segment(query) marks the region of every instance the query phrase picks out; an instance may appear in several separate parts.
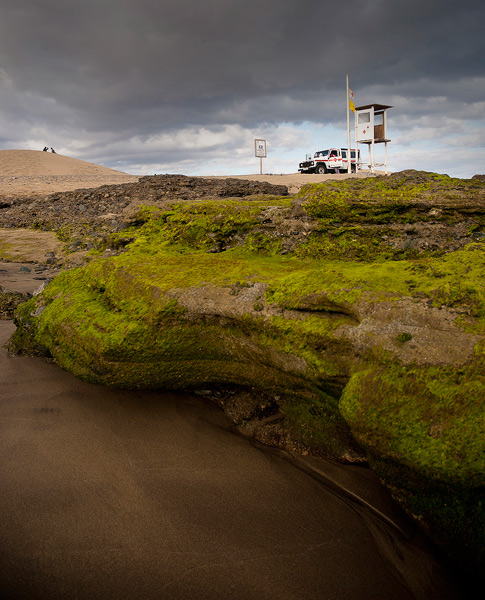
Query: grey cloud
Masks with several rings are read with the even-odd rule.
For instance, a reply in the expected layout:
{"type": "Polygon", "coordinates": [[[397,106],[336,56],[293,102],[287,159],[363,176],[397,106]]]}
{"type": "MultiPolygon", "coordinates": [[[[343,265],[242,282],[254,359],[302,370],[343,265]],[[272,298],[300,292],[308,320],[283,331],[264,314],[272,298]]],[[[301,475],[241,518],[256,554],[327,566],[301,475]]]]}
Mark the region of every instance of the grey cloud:
{"type": "Polygon", "coordinates": [[[113,136],[145,137],[156,131],[174,131],[192,126],[218,126],[232,123],[251,128],[263,123],[294,122],[334,122],[340,119],[345,74],[349,72],[357,103],[379,102],[393,104],[392,100],[402,98],[409,115],[425,114],[429,96],[443,96],[447,101],[432,108],[445,115],[453,106],[476,103],[483,97],[484,47],[482,30],[485,14],[483,0],[464,0],[459,4],[446,0],[346,0],[341,6],[330,0],[75,0],[3,0],[0,30],[0,89],[6,121],[19,123],[24,130],[39,124],[93,135],[102,131],[113,136]]]}
{"type": "Polygon", "coordinates": [[[482,38],[479,34],[479,17],[484,14],[481,2],[462,2],[459,6],[446,0],[422,2],[349,1],[335,11],[335,2],[299,0],[182,0],[158,1],[144,0],[50,1],[41,3],[25,0],[3,9],[0,48],[6,71],[14,77],[19,90],[52,97],[89,115],[117,113],[120,121],[126,113],[133,119],[140,108],[154,114],[166,114],[169,120],[180,121],[175,105],[184,109],[192,120],[202,122],[222,105],[236,100],[317,91],[323,93],[340,85],[342,72],[355,71],[354,83],[361,86],[371,82],[391,85],[421,77],[454,79],[457,75],[483,73],[483,60],[478,54],[482,38]]]}

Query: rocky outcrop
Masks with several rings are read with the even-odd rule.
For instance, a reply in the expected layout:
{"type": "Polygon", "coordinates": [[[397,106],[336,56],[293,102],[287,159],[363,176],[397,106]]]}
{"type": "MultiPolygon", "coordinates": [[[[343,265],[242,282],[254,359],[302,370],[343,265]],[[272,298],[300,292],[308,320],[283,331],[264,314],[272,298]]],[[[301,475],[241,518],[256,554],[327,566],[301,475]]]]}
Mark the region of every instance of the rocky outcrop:
{"type": "Polygon", "coordinates": [[[0,320],[12,319],[15,311],[19,305],[27,301],[31,296],[30,294],[7,290],[0,286],[0,320]]]}
{"type": "Polygon", "coordinates": [[[104,185],[91,189],[82,189],[43,196],[23,197],[3,197],[0,202],[0,227],[16,227],[36,225],[38,227],[58,230],[66,225],[87,224],[94,225],[105,224],[110,231],[118,231],[127,215],[141,205],[164,206],[167,202],[194,200],[202,198],[237,198],[265,194],[281,196],[288,195],[286,186],[276,186],[268,183],[235,179],[226,179],[195,177],[189,177],[181,175],[157,175],[142,177],[135,183],[129,183],[114,185],[104,185]]]}
{"type": "MultiPolygon", "coordinates": [[[[192,389],[217,401],[238,426],[265,443],[348,461],[369,461],[403,505],[425,524],[440,545],[477,565],[483,558],[481,494],[485,483],[483,414],[485,350],[485,184],[479,180],[456,180],[432,174],[407,172],[390,176],[306,186],[296,197],[255,194],[238,196],[232,183],[207,183],[202,193],[198,180],[148,178],[126,191],[126,212],[119,212],[124,227],[107,232],[90,262],[82,268],[63,272],[44,291],[17,310],[18,331],[11,343],[12,352],[42,352],[53,357],[61,366],[89,381],[121,387],[192,389]]],[[[85,216],[106,209],[88,204],[85,216]]]]}
{"type": "MultiPolygon", "coordinates": [[[[279,196],[289,195],[286,186],[244,180],[194,177],[179,175],[157,175],[142,177],[135,183],[127,183],[115,185],[105,185],[91,189],[82,189],[43,196],[21,197],[13,196],[0,198],[0,227],[9,228],[35,227],[39,229],[56,231],[60,239],[65,242],[65,251],[70,254],[88,251],[107,244],[111,239],[110,234],[121,232],[129,227],[139,210],[140,206],[148,205],[162,208],[168,206],[175,201],[183,202],[209,198],[248,198],[271,194],[279,196]]],[[[78,263],[83,262],[85,255],[81,255],[78,263]]]]}
{"type": "MultiPolygon", "coordinates": [[[[250,234],[255,245],[270,244],[282,254],[295,252],[313,258],[352,258],[369,260],[387,250],[385,258],[396,259],[460,249],[467,243],[483,239],[483,215],[481,208],[484,198],[483,185],[477,180],[465,181],[415,172],[401,172],[385,178],[380,177],[364,180],[346,180],[308,186],[286,202],[267,202],[254,217],[250,227],[243,228],[232,219],[232,232],[219,226],[214,222],[205,242],[208,251],[217,252],[243,245],[250,234]]],[[[120,235],[115,240],[112,235],[127,230],[137,222],[140,206],[152,206],[168,211],[172,205],[221,199],[237,198],[250,205],[263,195],[288,196],[287,188],[254,181],[193,177],[178,175],[158,175],[140,178],[137,183],[102,186],[98,188],[52,194],[44,197],[22,198],[3,198],[0,202],[0,228],[33,227],[56,231],[69,252],[121,245],[125,242],[120,235]]]]}

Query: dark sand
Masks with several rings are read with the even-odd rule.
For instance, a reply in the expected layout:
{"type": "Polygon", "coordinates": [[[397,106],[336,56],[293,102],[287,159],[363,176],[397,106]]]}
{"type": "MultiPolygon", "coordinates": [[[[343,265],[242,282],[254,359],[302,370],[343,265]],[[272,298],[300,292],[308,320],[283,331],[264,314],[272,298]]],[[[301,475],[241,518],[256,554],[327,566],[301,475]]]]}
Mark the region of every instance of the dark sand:
{"type": "MultiPolygon", "coordinates": [[[[317,460],[296,464],[290,455],[255,445],[237,433],[219,409],[194,396],[168,393],[122,391],[86,384],[42,359],[9,357],[3,348],[0,353],[0,591],[8,600],[108,600],[195,599],[286,600],[322,599],[357,600],[444,599],[460,597],[442,567],[416,540],[411,528],[406,535],[399,528],[407,527],[370,471],[360,468],[347,469],[317,460]],[[310,462],[330,479],[307,469],[310,462]],[[332,480],[343,484],[350,493],[338,491],[332,480]]],[[[12,322],[0,321],[0,347],[15,330],[12,322]]]]}

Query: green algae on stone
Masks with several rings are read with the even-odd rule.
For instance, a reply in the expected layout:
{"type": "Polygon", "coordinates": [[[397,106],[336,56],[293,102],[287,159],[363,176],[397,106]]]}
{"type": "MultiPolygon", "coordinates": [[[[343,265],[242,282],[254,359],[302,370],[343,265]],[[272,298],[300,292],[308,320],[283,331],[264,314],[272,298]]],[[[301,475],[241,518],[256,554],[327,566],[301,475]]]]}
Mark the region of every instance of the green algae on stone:
{"type": "Polygon", "coordinates": [[[260,389],[273,398],[278,396],[289,428],[305,447],[338,458],[353,447],[349,428],[380,474],[414,514],[423,514],[438,530],[464,507],[478,515],[476,491],[483,485],[483,429],[485,301],[485,242],[480,240],[481,216],[476,217],[477,241],[454,251],[396,255],[385,240],[392,224],[453,219],[454,194],[471,195],[472,187],[437,177],[410,185],[408,177],[317,186],[302,189],[303,216],[318,223],[290,253],[281,254],[285,236],[261,228],[264,220],[279,204],[284,208],[273,221],[293,216],[290,200],[196,201],[170,205],[170,209],[144,208],[124,235],[131,240],[118,257],[96,259],[83,268],[63,273],[38,296],[18,310],[17,348],[31,343],[47,350],[61,366],[90,381],[124,387],[196,388],[205,385],[232,385],[260,389]],[[440,313],[449,333],[461,332],[471,349],[472,359],[464,352],[452,360],[438,346],[432,360],[403,361],[420,339],[406,320],[417,316],[439,331],[440,313]],[[379,334],[363,327],[380,308],[395,318],[392,306],[404,311],[390,335],[394,350],[379,345],[379,334]],[[431,215],[433,195],[440,185],[446,187],[453,208],[431,215]],[[450,513],[443,490],[447,488],[456,506],[450,513]]]}
{"type": "Polygon", "coordinates": [[[485,196],[485,186],[482,181],[454,179],[430,173],[408,171],[384,177],[369,178],[364,180],[347,179],[303,186],[297,195],[305,212],[319,223],[308,240],[296,249],[297,254],[302,257],[347,260],[376,261],[412,258],[422,255],[437,256],[446,253],[444,228],[450,230],[451,239],[463,237],[466,243],[483,239],[485,230],[485,212],[482,208],[477,210],[477,200],[483,203],[485,196]],[[439,243],[427,239],[426,228],[438,232],[439,243]],[[421,231],[419,244],[413,240],[414,224],[421,231]]]}
{"type": "Polygon", "coordinates": [[[284,198],[273,199],[269,198],[260,199],[255,198],[245,201],[226,199],[219,201],[200,200],[179,204],[173,204],[170,209],[165,211],[148,207],[143,207],[136,218],[137,222],[146,224],[142,235],[148,235],[152,244],[156,238],[161,242],[184,245],[192,249],[208,249],[217,245],[223,245],[236,236],[241,241],[261,222],[258,218],[263,211],[273,206],[288,206],[291,200],[284,198]]]}
{"type": "Polygon", "coordinates": [[[374,456],[383,456],[408,466],[430,479],[476,487],[485,485],[485,421],[484,417],[485,377],[483,360],[476,360],[471,364],[460,368],[432,366],[405,367],[395,364],[370,366],[352,376],[344,391],[340,403],[340,409],[360,443],[374,456]]]}
{"type": "Polygon", "coordinates": [[[350,201],[359,203],[364,201],[367,205],[376,203],[400,206],[405,206],[416,201],[431,200],[438,195],[453,200],[458,196],[466,199],[476,199],[479,193],[482,198],[485,191],[485,182],[481,180],[465,180],[428,172],[409,170],[387,176],[370,177],[364,180],[352,179],[347,179],[303,186],[298,193],[298,197],[307,198],[310,204],[325,210],[325,204],[329,201],[331,205],[343,206],[350,201]]]}
{"type": "Polygon", "coordinates": [[[485,537],[483,494],[485,487],[485,362],[483,343],[478,345],[474,360],[469,364],[460,368],[437,366],[403,367],[397,364],[371,365],[352,376],[341,397],[340,410],[360,445],[368,452],[371,466],[392,491],[393,495],[409,513],[421,520],[435,541],[466,568],[479,571],[485,557],[483,541],[485,537]]]}

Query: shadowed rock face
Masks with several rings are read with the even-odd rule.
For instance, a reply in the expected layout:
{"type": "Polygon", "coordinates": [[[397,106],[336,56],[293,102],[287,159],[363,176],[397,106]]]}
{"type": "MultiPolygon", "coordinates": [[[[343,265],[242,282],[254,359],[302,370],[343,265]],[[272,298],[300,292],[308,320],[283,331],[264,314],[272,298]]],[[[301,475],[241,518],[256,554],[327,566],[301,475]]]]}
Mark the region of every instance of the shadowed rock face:
{"type": "Polygon", "coordinates": [[[432,174],[408,172],[391,176],[307,186],[294,198],[273,189],[265,191],[231,182],[159,175],[119,189],[127,210],[118,215],[124,226],[109,230],[96,200],[111,192],[99,190],[84,210],[91,234],[97,236],[98,255],[80,269],[63,272],[41,293],[17,310],[18,330],[11,343],[11,351],[47,353],[60,365],[88,381],[121,387],[191,389],[215,399],[238,425],[265,443],[348,461],[368,460],[408,510],[420,517],[442,546],[479,565],[483,543],[478,526],[483,518],[480,495],[484,485],[483,442],[483,399],[485,395],[485,241],[485,184],[480,180],[456,180],[432,174]],[[135,211],[136,201],[145,206],[135,211]]]}

